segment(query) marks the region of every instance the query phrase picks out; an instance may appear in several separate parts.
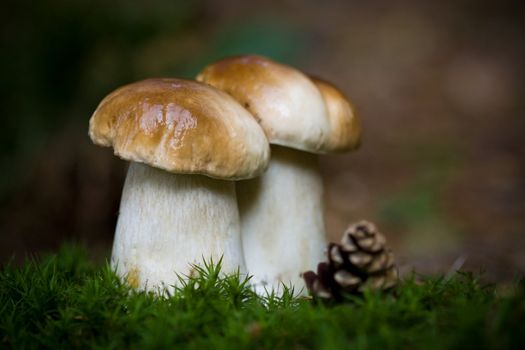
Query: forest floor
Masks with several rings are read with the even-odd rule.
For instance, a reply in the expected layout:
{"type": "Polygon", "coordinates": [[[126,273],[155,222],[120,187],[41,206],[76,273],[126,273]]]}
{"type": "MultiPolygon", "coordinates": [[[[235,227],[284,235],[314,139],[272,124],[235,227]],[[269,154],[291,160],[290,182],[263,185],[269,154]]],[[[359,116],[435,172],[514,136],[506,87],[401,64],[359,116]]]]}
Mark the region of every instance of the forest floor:
{"type": "Polygon", "coordinates": [[[351,296],[343,304],[329,304],[306,297],[293,297],[290,292],[281,297],[273,296],[259,297],[248,287],[248,281],[236,275],[222,277],[217,266],[206,266],[171,295],[159,297],[150,293],[138,292],[121,283],[109,266],[90,263],[82,249],[69,246],[61,249],[57,254],[31,259],[21,266],[7,264],[0,269],[0,348],[108,348],[161,349],[165,348],[212,349],[367,349],[371,348],[386,349],[519,349],[525,332],[525,284],[521,279],[505,286],[485,284],[478,275],[462,271],[447,277],[413,275],[402,280],[396,291],[388,293],[367,292],[361,297],[351,296]]]}

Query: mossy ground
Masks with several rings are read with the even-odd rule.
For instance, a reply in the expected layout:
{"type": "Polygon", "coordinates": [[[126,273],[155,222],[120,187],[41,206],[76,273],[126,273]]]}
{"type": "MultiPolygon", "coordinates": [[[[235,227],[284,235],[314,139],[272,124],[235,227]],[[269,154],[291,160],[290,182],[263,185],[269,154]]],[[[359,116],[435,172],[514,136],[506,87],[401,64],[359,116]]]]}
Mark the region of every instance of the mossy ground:
{"type": "Polygon", "coordinates": [[[239,276],[219,278],[219,268],[211,266],[204,268],[173,295],[160,298],[149,294],[134,291],[120,282],[108,266],[96,266],[89,262],[81,249],[66,246],[58,254],[26,262],[22,267],[4,266],[0,271],[0,348],[91,348],[148,349],[152,348],[227,349],[275,349],[280,348],[303,349],[441,349],[462,348],[489,349],[522,348],[525,331],[525,285],[519,281],[502,291],[494,286],[481,284],[477,276],[467,273],[459,273],[449,279],[438,277],[404,279],[395,293],[387,294],[368,292],[362,298],[350,297],[347,303],[336,305],[319,303],[307,298],[292,298],[288,292],[282,297],[257,297],[239,276]]]}

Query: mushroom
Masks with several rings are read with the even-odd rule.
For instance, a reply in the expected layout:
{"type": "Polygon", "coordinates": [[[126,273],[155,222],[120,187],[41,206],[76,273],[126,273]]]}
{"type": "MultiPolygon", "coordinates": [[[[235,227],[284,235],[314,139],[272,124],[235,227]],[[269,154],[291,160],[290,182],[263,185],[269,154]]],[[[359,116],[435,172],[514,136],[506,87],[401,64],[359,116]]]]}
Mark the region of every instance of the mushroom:
{"type": "Polygon", "coordinates": [[[262,126],[271,144],[272,156],[268,170],[260,178],[238,182],[237,189],[243,246],[248,272],[253,275],[253,280],[256,291],[262,294],[272,288],[278,292],[282,289],[282,285],[293,286],[296,292],[305,291],[301,273],[314,268],[323,258],[323,252],[326,242],[323,214],[323,188],[316,154],[348,151],[358,146],[360,137],[360,126],[349,102],[339,90],[327,83],[317,79],[312,80],[298,70],[263,57],[250,55],[226,58],[208,66],[198,75],[197,79],[227,92],[247,108],[262,126]]]}
{"type": "Polygon", "coordinates": [[[245,271],[240,235],[239,216],[236,199],[234,180],[250,178],[258,175],[266,168],[269,157],[269,145],[264,133],[248,111],[227,94],[210,86],[192,81],[176,79],[149,79],[121,87],[104,98],[90,119],[89,136],[96,145],[113,147],[115,155],[130,162],[123,190],[111,261],[118,274],[126,279],[130,285],[147,290],[158,290],[179,284],[178,275],[190,275],[192,266],[210,258],[217,262],[222,258],[222,272],[245,271]]]}

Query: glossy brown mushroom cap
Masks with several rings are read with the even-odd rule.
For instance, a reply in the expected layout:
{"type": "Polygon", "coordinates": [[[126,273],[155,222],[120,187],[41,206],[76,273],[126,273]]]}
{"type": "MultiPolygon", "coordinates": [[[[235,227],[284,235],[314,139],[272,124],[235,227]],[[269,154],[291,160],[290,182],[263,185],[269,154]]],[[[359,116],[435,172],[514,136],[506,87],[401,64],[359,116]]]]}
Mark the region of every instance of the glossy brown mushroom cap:
{"type": "Polygon", "coordinates": [[[192,81],[177,79],[148,79],[119,88],[104,98],[90,120],[89,135],[94,143],[103,146],[112,146],[116,155],[125,160],[144,163],[174,173],[195,173],[223,179],[242,179],[254,177],[263,172],[269,160],[269,145],[264,133],[251,114],[229,95],[210,86],[192,81]]]}
{"type": "Polygon", "coordinates": [[[225,58],[207,66],[198,74],[197,79],[220,89],[231,95],[253,114],[264,130],[271,143],[314,153],[330,153],[347,151],[357,147],[359,141],[360,127],[349,102],[339,90],[327,83],[317,80],[313,80],[295,68],[275,62],[267,58],[253,55],[245,55],[225,58]]]}

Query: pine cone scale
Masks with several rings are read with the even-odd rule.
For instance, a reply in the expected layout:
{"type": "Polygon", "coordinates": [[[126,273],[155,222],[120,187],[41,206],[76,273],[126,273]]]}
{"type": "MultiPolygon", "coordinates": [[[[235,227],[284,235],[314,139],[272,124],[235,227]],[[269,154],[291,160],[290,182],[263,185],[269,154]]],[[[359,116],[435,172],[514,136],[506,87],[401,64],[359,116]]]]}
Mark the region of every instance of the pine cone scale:
{"type": "Polygon", "coordinates": [[[339,247],[339,246],[336,245],[332,243],[329,246],[328,251],[328,255],[330,263],[336,266],[340,266],[340,265],[344,264],[344,259],[339,247]]]}
{"type": "Polygon", "coordinates": [[[362,281],[360,278],[355,276],[347,271],[343,270],[339,270],[341,271],[337,271],[334,275],[334,280],[340,285],[346,288],[355,287],[357,287],[362,281]]]}

